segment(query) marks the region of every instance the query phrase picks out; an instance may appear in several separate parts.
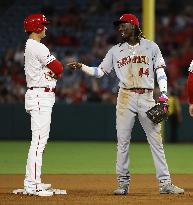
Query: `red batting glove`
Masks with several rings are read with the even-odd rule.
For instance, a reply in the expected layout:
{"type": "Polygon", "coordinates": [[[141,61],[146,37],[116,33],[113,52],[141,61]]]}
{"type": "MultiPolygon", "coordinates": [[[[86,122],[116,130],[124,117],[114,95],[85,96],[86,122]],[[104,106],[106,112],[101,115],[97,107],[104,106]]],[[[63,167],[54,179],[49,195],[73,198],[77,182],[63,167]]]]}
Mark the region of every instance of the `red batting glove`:
{"type": "Polygon", "coordinates": [[[159,98],[159,103],[162,103],[164,106],[164,112],[167,112],[168,110],[168,101],[169,99],[167,95],[165,94],[167,93],[162,93],[160,97],[159,98]]]}

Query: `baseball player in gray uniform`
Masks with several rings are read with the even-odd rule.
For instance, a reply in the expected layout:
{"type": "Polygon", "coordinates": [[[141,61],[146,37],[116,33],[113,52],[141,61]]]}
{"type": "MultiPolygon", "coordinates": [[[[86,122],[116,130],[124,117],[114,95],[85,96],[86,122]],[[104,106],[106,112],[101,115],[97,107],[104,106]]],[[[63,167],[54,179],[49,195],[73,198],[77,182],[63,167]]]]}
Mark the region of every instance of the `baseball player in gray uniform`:
{"type": "Polygon", "coordinates": [[[73,69],[80,69],[89,75],[98,77],[102,77],[104,74],[108,74],[114,69],[120,81],[119,86],[120,88],[118,94],[116,110],[116,121],[117,137],[118,141],[117,146],[117,155],[116,168],[117,178],[119,185],[117,189],[113,193],[116,195],[128,195],[131,176],[128,169],[130,162],[128,155],[132,129],[135,121],[135,117],[137,116],[146,134],[151,150],[156,170],[156,174],[159,184],[159,192],[163,194],[169,193],[176,194],[184,193],[184,190],[172,184],[165,157],[161,135],[161,124],[154,124],[147,116],[145,112],[155,105],[153,97],[154,81],[154,77],[156,74],[161,94],[160,99],[163,102],[167,103],[168,99],[167,94],[167,78],[164,69],[165,63],[159,48],[155,42],[145,39],[140,29],[138,18],[132,14],[124,14],[114,23],[122,37],[122,42],[112,47],[108,52],[102,62],[98,67],[90,67],[77,62],[73,62],[68,65],[73,69]]]}
{"type": "Polygon", "coordinates": [[[50,54],[49,50],[44,44],[40,43],[41,39],[45,37],[46,25],[49,23],[45,16],[41,14],[33,14],[26,17],[24,21],[24,27],[25,31],[29,36],[25,46],[25,51],[24,55],[25,59],[25,72],[27,84],[27,91],[25,95],[25,108],[27,112],[31,115],[31,126],[32,136],[31,145],[29,150],[27,163],[26,168],[26,173],[24,183],[24,187],[26,194],[41,196],[52,196],[53,192],[48,188],[51,188],[51,184],[45,184],[41,182],[41,177],[42,155],[49,136],[52,108],[55,102],[55,88],[57,79],[61,77],[61,73],[63,72],[63,67],[61,63],[54,56],[50,54]]]}

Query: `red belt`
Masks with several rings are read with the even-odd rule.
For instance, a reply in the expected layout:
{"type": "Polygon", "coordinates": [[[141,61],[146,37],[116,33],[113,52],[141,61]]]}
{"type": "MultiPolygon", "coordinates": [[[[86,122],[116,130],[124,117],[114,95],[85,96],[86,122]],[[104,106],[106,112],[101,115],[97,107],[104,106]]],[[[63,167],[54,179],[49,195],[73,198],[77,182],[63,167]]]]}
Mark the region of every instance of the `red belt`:
{"type": "Polygon", "coordinates": [[[140,94],[149,93],[153,91],[153,89],[141,88],[132,88],[128,89],[126,88],[122,88],[125,90],[129,90],[130,92],[134,92],[140,94]]]}
{"type": "Polygon", "coordinates": [[[55,94],[56,88],[42,87],[29,87],[31,88],[27,88],[31,90],[38,88],[43,88],[44,90],[44,92],[54,92],[55,94]]]}

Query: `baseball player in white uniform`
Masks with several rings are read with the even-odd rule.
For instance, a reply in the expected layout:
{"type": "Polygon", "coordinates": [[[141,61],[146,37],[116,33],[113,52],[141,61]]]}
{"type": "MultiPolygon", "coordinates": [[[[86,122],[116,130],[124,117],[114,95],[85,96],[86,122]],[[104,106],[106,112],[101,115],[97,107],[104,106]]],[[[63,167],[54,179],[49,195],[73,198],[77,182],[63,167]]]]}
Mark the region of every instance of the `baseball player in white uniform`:
{"type": "Polygon", "coordinates": [[[132,129],[135,121],[135,117],[137,116],[146,134],[151,150],[156,170],[156,174],[159,184],[159,192],[164,194],[169,193],[175,194],[184,193],[184,190],[172,184],[165,157],[161,135],[161,124],[154,124],[147,116],[145,112],[155,105],[155,102],[153,98],[154,80],[154,75],[156,75],[161,94],[160,101],[168,102],[167,91],[167,78],[164,69],[165,63],[159,48],[157,44],[152,41],[145,39],[139,27],[139,22],[137,17],[132,14],[124,14],[114,23],[122,37],[122,42],[112,47],[108,52],[102,62],[98,67],[90,67],[80,63],[74,62],[67,64],[73,69],[81,69],[90,76],[102,77],[104,74],[108,74],[114,69],[120,81],[119,85],[120,87],[118,95],[116,110],[116,124],[118,144],[117,145],[117,153],[116,170],[119,186],[113,193],[116,195],[126,195],[129,191],[129,187],[131,175],[128,169],[130,162],[128,155],[132,129]]]}
{"type": "Polygon", "coordinates": [[[52,108],[55,102],[55,91],[56,83],[57,79],[61,77],[61,73],[63,72],[63,67],[61,63],[54,56],[50,54],[49,50],[44,44],[40,43],[40,40],[45,37],[46,25],[49,23],[45,16],[41,14],[33,14],[26,17],[24,21],[24,27],[25,31],[29,36],[25,46],[25,51],[24,55],[25,59],[25,72],[27,84],[27,91],[25,95],[25,108],[27,112],[31,115],[31,126],[32,136],[31,145],[29,150],[26,168],[26,173],[24,183],[24,188],[26,193],[31,195],[44,196],[52,196],[53,192],[48,188],[51,188],[51,184],[45,184],[41,182],[41,177],[42,155],[46,144],[49,137],[51,118],[52,108]]]}

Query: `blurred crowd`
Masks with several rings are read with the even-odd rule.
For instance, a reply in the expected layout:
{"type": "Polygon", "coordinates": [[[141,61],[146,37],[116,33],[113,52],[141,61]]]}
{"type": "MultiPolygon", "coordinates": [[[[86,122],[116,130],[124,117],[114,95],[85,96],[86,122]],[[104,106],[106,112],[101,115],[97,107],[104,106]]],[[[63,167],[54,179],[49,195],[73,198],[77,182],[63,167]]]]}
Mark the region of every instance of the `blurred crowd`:
{"type": "MultiPolygon", "coordinates": [[[[63,10],[56,8],[53,5],[45,3],[42,7],[41,12],[45,14],[51,21],[51,26],[48,27],[47,36],[44,40],[44,42],[58,59],[62,60],[65,70],[62,77],[58,82],[56,93],[57,101],[63,101],[67,103],[96,102],[115,103],[118,89],[118,80],[114,72],[107,76],[107,75],[100,79],[88,76],[80,71],[73,71],[68,68],[66,64],[73,61],[78,61],[91,66],[98,66],[104,57],[109,48],[120,40],[117,33],[113,28],[112,23],[116,17],[123,13],[131,11],[137,15],[141,15],[141,1],[137,0],[132,2],[109,0],[96,0],[90,1],[83,7],[78,6],[75,0],[71,0],[63,10]],[[92,22],[92,18],[97,21],[92,22]],[[94,27],[96,22],[98,26],[94,27]]],[[[186,83],[189,65],[193,57],[193,7],[185,6],[183,10],[179,5],[174,8],[169,7],[167,2],[173,2],[168,0],[163,0],[157,5],[156,18],[156,37],[155,41],[159,45],[167,65],[166,71],[168,78],[168,84],[169,92],[179,97],[180,102],[187,102],[186,83]]],[[[15,49],[9,47],[1,58],[0,65],[0,102],[23,102],[26,88],[24,69],[24,48],[25,40],[15,49]]]]}

